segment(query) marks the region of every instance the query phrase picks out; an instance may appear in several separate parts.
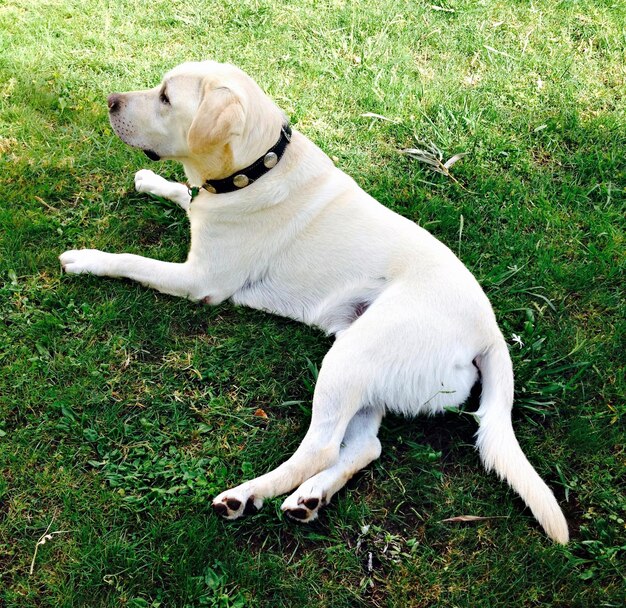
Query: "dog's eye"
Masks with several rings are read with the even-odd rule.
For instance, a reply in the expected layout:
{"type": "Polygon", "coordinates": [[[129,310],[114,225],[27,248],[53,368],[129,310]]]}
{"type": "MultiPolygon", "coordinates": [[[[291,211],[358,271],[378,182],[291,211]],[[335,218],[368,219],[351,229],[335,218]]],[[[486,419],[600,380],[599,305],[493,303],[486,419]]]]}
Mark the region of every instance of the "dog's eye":
{"type": "Polygon", "coordinates": [[[169,105],[170,103],[169,97],[167,95],[164,89],[160,94],[160,99],[161,103],[169,105]]]}

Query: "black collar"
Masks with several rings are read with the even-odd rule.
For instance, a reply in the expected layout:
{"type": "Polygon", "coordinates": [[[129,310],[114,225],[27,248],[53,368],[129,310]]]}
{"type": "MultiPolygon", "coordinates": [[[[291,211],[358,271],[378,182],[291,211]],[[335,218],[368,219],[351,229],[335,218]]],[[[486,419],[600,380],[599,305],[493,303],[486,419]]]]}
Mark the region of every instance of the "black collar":
{"type": "Polygon", "coordinates": [[[292,131],[289,124],[284,124],[281,128],[281,134],[276,144],[252,164],[226,178],[217,180],[208,180],[200,187],[189,187],[189,192],[192,202],[202,188],[213,194],[227,193],[242,189],[248,186],[271,170],[278,163],[291,139],[292,131]]]}

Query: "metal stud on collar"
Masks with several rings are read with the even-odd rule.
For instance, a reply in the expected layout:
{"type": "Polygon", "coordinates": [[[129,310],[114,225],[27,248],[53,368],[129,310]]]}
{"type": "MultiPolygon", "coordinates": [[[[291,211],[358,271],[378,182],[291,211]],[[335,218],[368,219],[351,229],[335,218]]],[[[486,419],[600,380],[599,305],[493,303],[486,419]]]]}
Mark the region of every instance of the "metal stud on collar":
{"type": "Polygon", "coordinates": [[[265,167],[269,169],[274,167],[278,162],[278,157],[276,153],[272,152],[268,152],[265,156],[263,160],[263,163],[265,167]]]}
{"type": "Polygon", "coordinates": [[[244,174],[238,174],[233,178],[233,182],[236,187],[241,188],[246,187],[249,183],[249,178],[244,174]]]}

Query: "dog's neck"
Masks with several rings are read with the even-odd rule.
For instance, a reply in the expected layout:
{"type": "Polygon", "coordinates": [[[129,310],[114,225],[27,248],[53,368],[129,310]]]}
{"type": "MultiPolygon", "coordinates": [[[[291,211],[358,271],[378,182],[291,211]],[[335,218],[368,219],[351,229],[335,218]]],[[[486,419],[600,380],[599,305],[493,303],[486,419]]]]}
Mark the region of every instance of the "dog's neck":
{"type": "MultiPolygon", "coordinates": [[[[285,122],[280,129],[280,134],[274,145],[266,149],[261,155],[248,165],[240,167],[223,177],[226,168],[230,163],[222,162],[220,173],[207,171],[207,163],[203,163],[203,171],[197,171],[193,163],[185,163],[185,171],[189,180],[192,202],[201,188],[212,194],[219,194],[233,192],[247,187],[270,171],[278,164],[290,142],[292,133],[289,124],[285,122]],[[210,177],[215,174],[219,177],[210,177]]],[[[231,156],[228,148],[221,154],[224,158],[231,156]]]]}

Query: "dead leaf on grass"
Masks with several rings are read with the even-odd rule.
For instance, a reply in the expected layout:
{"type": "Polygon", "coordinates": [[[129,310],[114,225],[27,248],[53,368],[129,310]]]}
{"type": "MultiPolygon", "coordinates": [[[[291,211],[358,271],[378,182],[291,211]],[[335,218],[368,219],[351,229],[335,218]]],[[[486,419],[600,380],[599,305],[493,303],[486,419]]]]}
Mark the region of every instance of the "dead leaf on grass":
{"type": "Polygon", "coordinates": [[[505,516],[481,516],[464,515],[443,519],[442,522],[471,522],[495,519],[508,518],[505,516]]]}
{"type": "Polygon", "coordinates": [[[458,153],[448,159],[447,161],[443,162],[444,154],[432,141],[424,144],[424,148],[413,148],[401,149],[401,153],[420,162],[427,164],[436,172],[442,174],[456,182],[459,186],[464,187],[454,177],[450,172],[450,168],[469,153],[458,153]]]}

